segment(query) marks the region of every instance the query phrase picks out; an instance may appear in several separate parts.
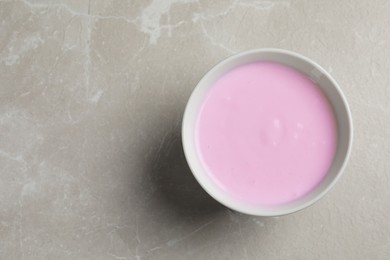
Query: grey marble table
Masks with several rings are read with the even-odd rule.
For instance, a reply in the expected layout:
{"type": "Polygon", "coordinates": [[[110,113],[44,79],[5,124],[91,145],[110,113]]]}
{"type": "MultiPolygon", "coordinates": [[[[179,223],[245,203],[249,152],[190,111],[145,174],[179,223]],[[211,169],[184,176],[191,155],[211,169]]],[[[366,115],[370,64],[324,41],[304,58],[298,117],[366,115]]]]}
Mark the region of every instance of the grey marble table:
{"type": "Polygon", "coordinates": [[[0,1],[0,259],[300,259],[389,259],[390,251],[390,63],[390,3],[385,0],[327,0],[235,1],[187,0],[41,0],[0,1]],[[243,215],[224,208],[208,196],[194,180],[185,162],[180,141],[181,118],[186,101],[197,82],[212,65],[233,53],[248,49],[262,47],[283,48],[299,52],[315,60],[331,72],[341,85],[350,103],[354,119],[355,133],[353,154],[344,175],[331,192],[314,206],[292,215],[278,218],[262,218],[243,215]]]}

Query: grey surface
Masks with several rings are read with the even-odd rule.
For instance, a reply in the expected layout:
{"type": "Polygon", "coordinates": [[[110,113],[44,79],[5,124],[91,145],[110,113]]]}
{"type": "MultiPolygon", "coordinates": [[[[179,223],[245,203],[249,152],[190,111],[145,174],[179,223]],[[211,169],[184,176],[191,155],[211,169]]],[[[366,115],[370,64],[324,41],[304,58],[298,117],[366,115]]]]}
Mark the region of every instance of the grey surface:
{"type": "Polygon", "coordinates": [[[388,1],[302,1],[205,1],[38,0],[22,1],[3,1],[0,6],[0,259],[388,259],[390,252],[390,174],[390,116],[390,73],[390,6],[388,1]],[[351,160],[344,175],[329,194],[314,206],[292,215],[278,218],[262,218],[242,215],[228,210],[217,203],[201,190],[189,171],[182,152],[179,134],[182,113],[188,97],[199,79],[212,65],[231,54],[242,50],[261,47],[286,48],[310,57],[332,73],[343,89],[350,104],[354,118],[355,138],[351,160]]]}

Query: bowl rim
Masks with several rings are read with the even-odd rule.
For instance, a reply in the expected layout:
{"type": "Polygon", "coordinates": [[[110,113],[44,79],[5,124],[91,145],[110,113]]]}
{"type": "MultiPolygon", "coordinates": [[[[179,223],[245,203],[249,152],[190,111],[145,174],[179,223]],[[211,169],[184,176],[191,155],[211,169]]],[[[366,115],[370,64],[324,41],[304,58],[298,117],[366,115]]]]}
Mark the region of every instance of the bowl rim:
{"type": "Polygon", "coordinates": [[[218,202],[231,209],[246,214],[258,216],[278,216],[290,214],[299,211],[312,205],[319,200],[332,189],[335,184],[339,179],[344,171],[349,160],[352,148],[353,138],[353,127],[351,110],[343,92],[336,81],[324,68],[314,61],[298,53],[288,50],[276,48],[262,48],[258,49],[253,49],[244,51],[231,55],[215,64],[199,81],[193,90],[186,105],[183,116],[181,132],[183,149],[187,162],[192,173],[197,181],[206,192],[218,202]],[[202,178],[195,168],[202,168],[189,152],[189,149],[195,149],[193,140],[194,136],[192,136],[192,140],[189,140],[191,136],[186,127],[190,119],[191,120],[197,120],[189,113],[197,103],[195,101],[196,90],[201,86],[203,82],[216,73],[219,68],[241,57],[249,55],[255,55],[260,53],[275,53],[296,58],[314,67],[331,82],[331,84],[337,92],[341,100],[346,113],[349,127],[348,138],[348,144],[346,152],[341,165],[336,175],[321,192],[311,199],[296,206],[278,210],[273,212],[268,211],[261,207],[257,207],[256,210],[249,209],[243,204],[234,203],[231,199],[226,196],[223,198],[218,198],[214,192],[208,188],[208,183],[214,182],[209,178],[202,178]]]}

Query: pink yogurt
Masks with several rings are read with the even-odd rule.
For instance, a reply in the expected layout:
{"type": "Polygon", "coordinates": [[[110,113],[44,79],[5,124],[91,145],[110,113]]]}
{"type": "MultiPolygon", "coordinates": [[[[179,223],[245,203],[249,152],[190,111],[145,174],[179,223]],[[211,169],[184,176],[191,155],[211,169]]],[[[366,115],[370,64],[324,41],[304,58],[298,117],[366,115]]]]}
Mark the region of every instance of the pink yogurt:
{"type": "Polygon", "coordinates": [[[212,178],[224,191],[241,200],[261,205],[273,205],[287,203],[305,195],[318,185],[327,173],[335,154],[337,143],[337,126],[332,108],[326,97],[315,83],[302,73],[285,65],[272,62],[256,62],[239,66],[228,72],[218,79],[210,89],[205,98],[198,115],[196,129],[196,143],[199,156],[204,167],[212,178]]]}

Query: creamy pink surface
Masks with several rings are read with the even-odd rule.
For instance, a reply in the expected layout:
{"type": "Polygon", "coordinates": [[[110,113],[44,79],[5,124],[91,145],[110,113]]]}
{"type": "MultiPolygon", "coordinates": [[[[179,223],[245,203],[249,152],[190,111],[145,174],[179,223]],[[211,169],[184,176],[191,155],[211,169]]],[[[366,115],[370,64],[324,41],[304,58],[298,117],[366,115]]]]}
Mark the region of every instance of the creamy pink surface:
{"type": "Polygon", "coordinates": [[[213,180],[225,191],[236,198],[260,205],[272,205],[286,203],[307,194],[324,178],[332,162],[337,144],[337,128],[332,108],[321,90],[305,75],[285,65],[269,62],[256,62],[237,67],[224,75],[211,86],[198,115],[196,133],[197,148],[201,161],[213,180]]]}

